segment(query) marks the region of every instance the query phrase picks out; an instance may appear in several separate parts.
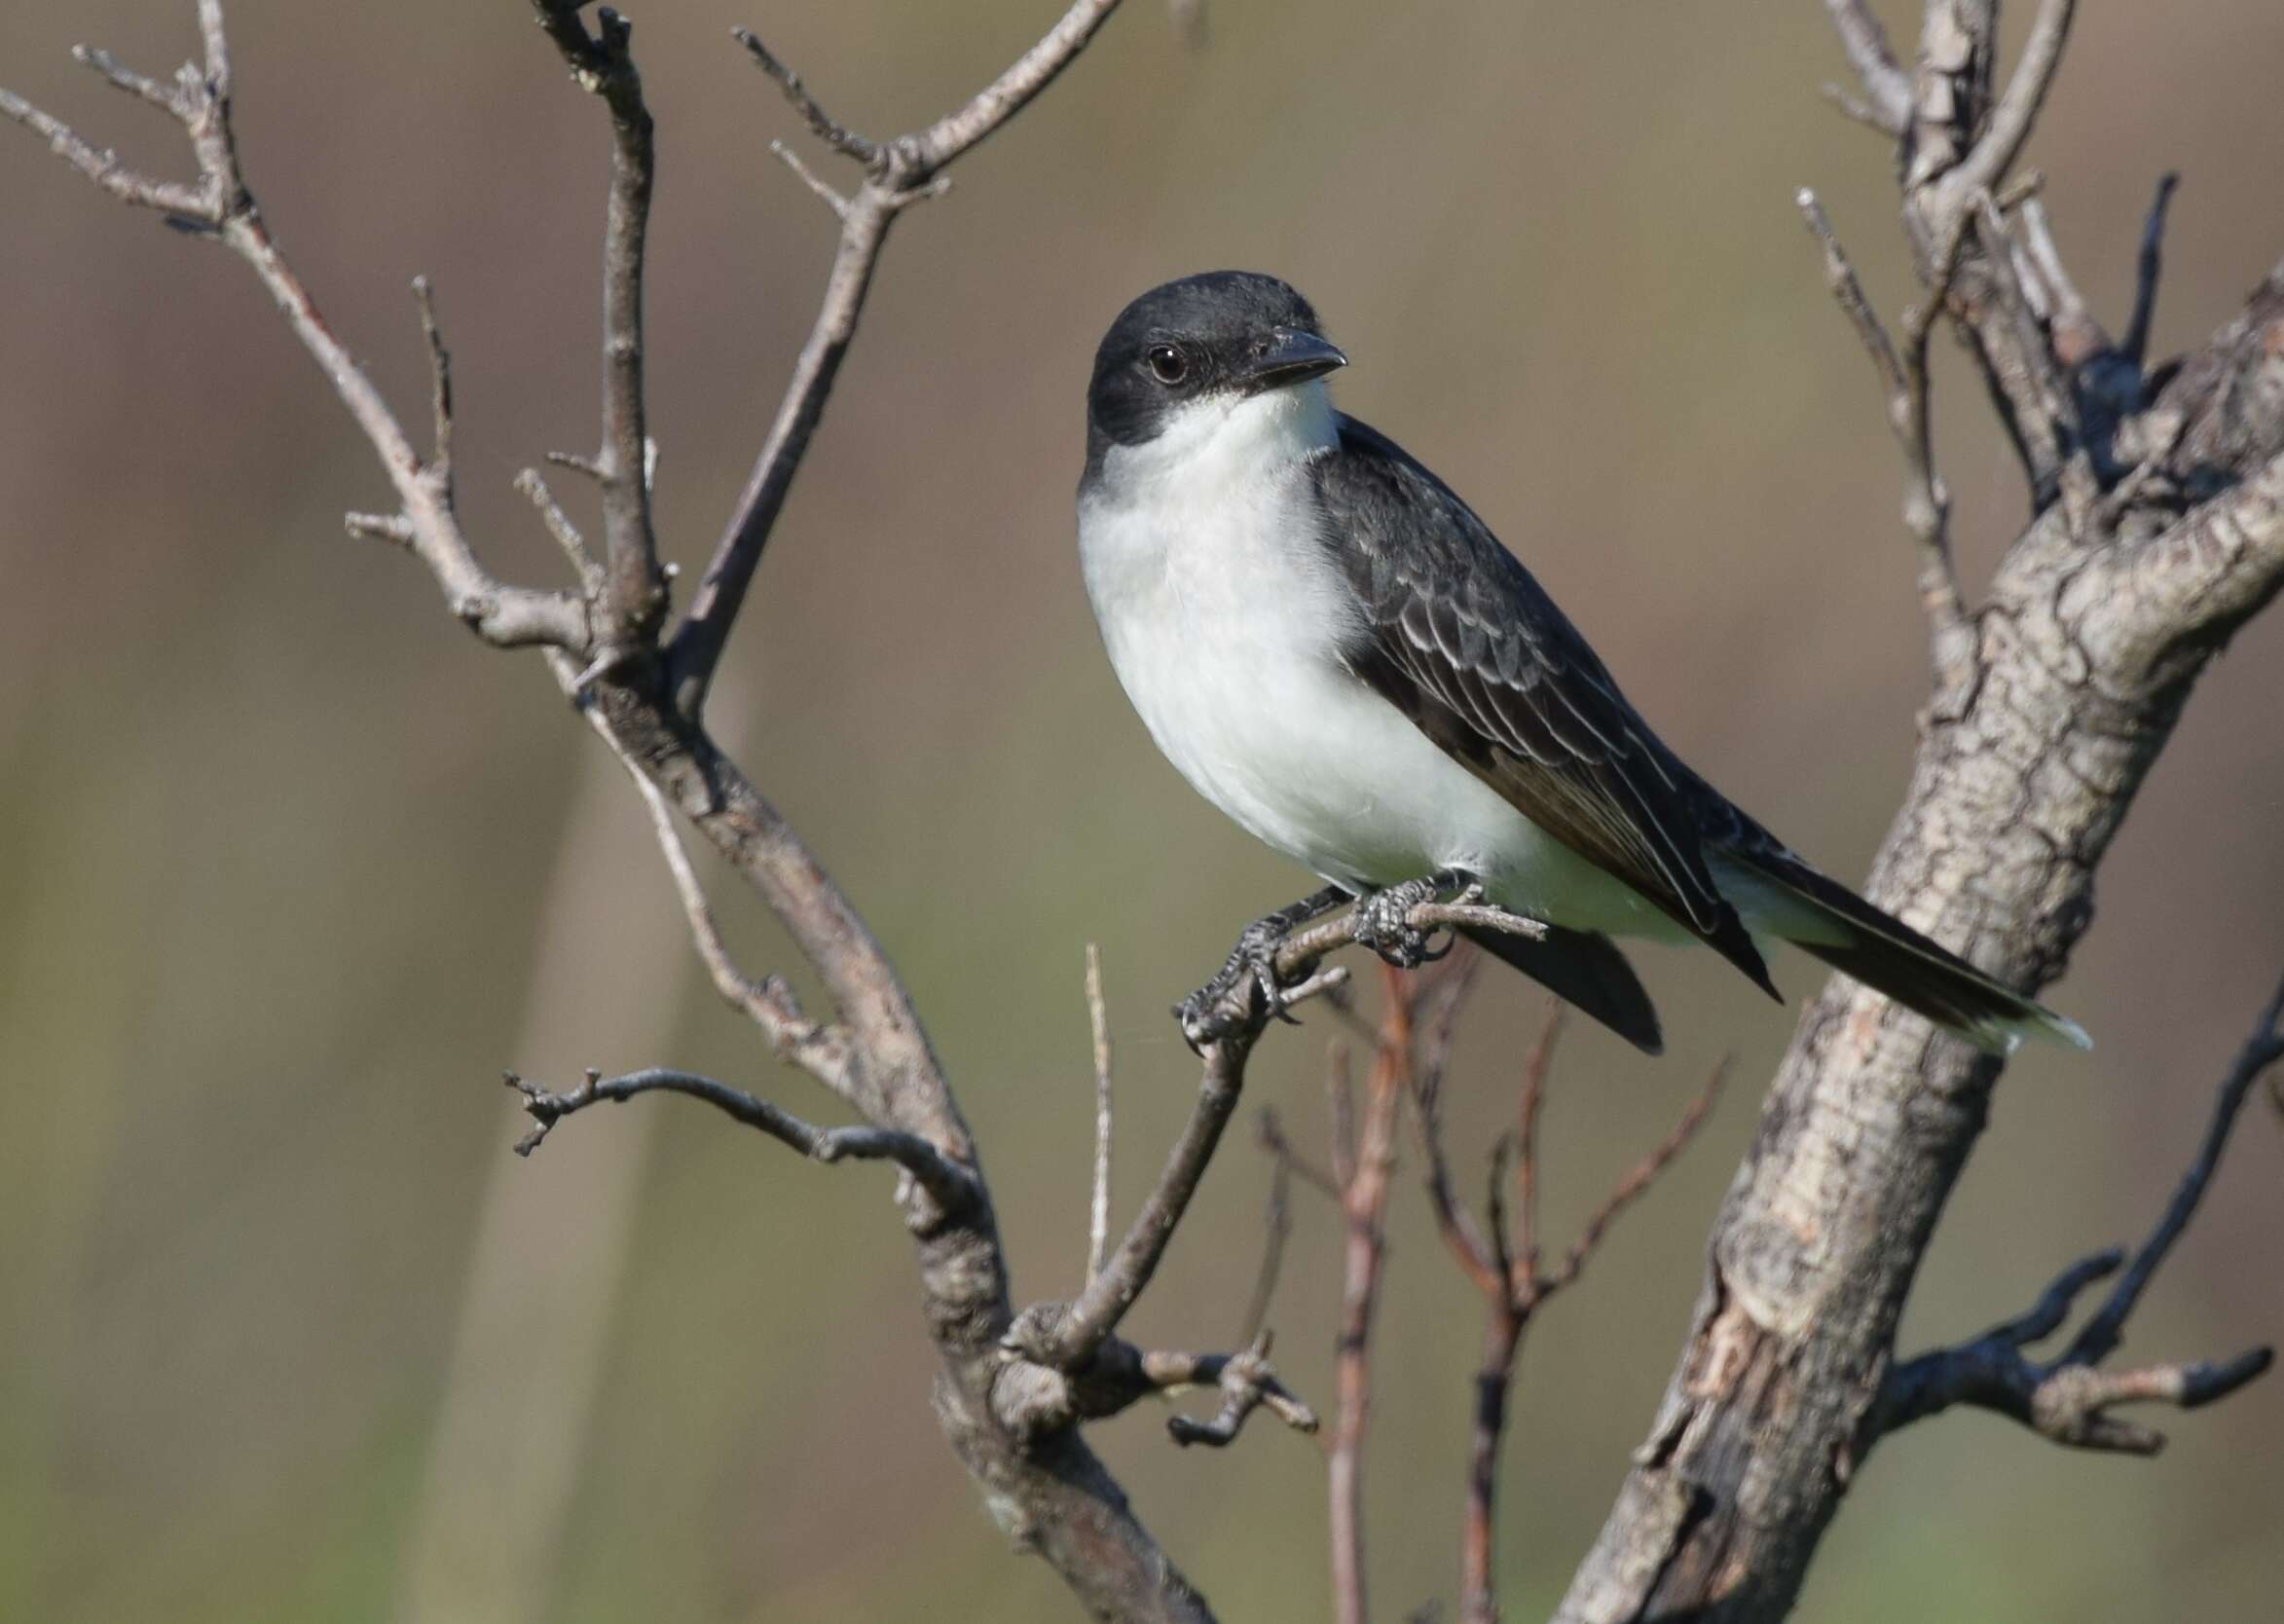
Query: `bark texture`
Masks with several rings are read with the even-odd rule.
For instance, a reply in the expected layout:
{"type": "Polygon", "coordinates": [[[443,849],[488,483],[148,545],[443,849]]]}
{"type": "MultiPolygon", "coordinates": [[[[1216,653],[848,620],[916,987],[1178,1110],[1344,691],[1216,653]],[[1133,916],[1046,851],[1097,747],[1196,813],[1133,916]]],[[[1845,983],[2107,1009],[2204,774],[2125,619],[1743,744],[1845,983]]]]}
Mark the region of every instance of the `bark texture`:
{"type": "MultiPolygon", "coordinates": [[[[1895,1356],[1894,1330],[1941,1208],[1984,1125],[2000,1066],[1852,983],[1835,981],[1806,1010],[1717,1222],[1691,1331],[1652,1429],[1603,1532],[1557,1615],[1566,1624],[1663,1619],[1769,1621],[1787,1610],[1859,1459],[1859,1435],[1895,1356]]],[[[1975,670],[1954,711],[1930,715],[1907,796],[1880,851],[1866,894],[2008,981],[2033,990],[2055,978],[2093,917],[2095,870],[2208,661],[2284,578],[2284,265],[2256,289],[2241,315],[2177,371],[2146,416],[2176,443],[2144,488],[2171,493],[2078,532],[2060,500],[2045,508],[2010,548],[1975,621],[1975,670]]]]}

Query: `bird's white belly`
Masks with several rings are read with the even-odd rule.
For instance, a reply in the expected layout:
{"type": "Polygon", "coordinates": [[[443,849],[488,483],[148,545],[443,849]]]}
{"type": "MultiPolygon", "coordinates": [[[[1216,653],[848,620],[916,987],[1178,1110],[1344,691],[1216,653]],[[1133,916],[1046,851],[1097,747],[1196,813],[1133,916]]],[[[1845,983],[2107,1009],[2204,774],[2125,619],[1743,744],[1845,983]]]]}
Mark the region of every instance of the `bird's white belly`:
{"type": "Polygon", "coordinates": [[[1337,650],[1358,610],[1297,507],[1302,493],[1261,480],[1203,502],[1093,503],[1082,512],[1082,561],[1108,652],[1124,687],[1160,750],[1197,791],[1262,841],[1329,879],[1354,889],[1388,885],[1450,867],[1478,876],[1495,901],[1524,914],[1581,929],[1673,937],[1679,928],[1640,896],[1542,832],[1503,797],[1449,757],[1398,710],[1342,665],[1337,650]]]}

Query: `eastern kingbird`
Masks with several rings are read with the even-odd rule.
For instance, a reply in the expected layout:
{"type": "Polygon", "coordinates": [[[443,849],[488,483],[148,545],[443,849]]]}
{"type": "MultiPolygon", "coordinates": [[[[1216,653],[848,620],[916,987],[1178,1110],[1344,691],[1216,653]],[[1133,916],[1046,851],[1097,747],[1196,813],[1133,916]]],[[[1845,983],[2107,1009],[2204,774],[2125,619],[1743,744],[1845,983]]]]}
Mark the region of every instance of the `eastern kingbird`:
{"type": "Polygon", "coordinates": [[[1360,938],[1399,962],[1418,960],[1421,942],[1402,925],[1413,904],[1470,880],[1495,904],[1547,925],[1543,941],[1487,931],[1477,941],[1650,1053],[1663,1046],[1654,1007],[1611,936],[1705,941],[1779,1000],[1755,938],[1786,940],[1987,1051],[2008,1052],[2026,1034],[2086,1047],[2086,1034],[1811,867],[1681,762],[1629,704],[1597,655],[1530,574],[1452,490],[1387,437],[1332,408],[1323,379],[1347,361],[1294,288],[1266,275],[1219,271],[1162,284],[1127,305],[1099,345],[1087,395],[1087,458],[1077,497],[1085,582],[1118,679],[1161,751],[1197,791],[1259,838],[1333,884],[1249,931],[1221,978],[1181,1009],[1193,1040],[1215,1031],[1215,998],[1278,997],[1267,957],[1280,931],[1351,896],[1363,898],[1360,938]]]}

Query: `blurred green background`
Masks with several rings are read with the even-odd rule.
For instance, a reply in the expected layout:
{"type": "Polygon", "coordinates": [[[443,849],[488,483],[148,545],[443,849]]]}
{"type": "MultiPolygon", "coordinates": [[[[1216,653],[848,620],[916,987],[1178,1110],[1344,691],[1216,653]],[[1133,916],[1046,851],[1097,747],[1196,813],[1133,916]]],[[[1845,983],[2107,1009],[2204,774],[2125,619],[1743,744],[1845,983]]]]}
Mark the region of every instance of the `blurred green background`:
{"type": "MultiPolygon", "coordinates": [[[[526,1164],[496,1073],[687,1064],[826,1115],[702,986],[634,798],[531,659],[479,648],[406,559],[341,534],[340,510],[387,502],[369,454],[241,265],[102,199],[14,129],[0,139],[0,1617],[35,1620],[1069,1618],[1046,1569],[1009,1556],[933,1425],[908,1254],[877,1168],[816,1168],[681,1101],[580,1118],[526,1164]]],[[[1216,3],[1207,49],[1185,51],[1161,4],[1135,0],[1067,78],[904,223],[718,692],[722,731],[847,884],[907,973],[985,1148],[1021,1294],[1068,1291],[1082,1261],[1089,1114],[1082,943],[1103,944],[1123,1083],[1122,1199],[1142,1191],[1195,1081],[1163,1008],[1214,966],[1239,924],[1307,887],[1191,794],[1150,748],[1102,661],[1074,567],[1069,507],[1091,344],[1125,298],[1171,274],[1239,264],[1298,281],[1354,358],[1340,396],[1450,476],[1566,602],[1671,741],[1835,873],[1860,874],[1902,784],[1925,666],[1896,465],[1865,361],[1825,295],[1791,195],[1818,187],[1885,309],[1906,296],[1886,150],[1817,97],[1843,65],[1816,6],[1216,3]]],[[[508,480],[546,449],[590,446],[605,129],[513,0],[359,6],[236,0],[239,131],[267,216],[338,328],[417,423],[423,363],[406,278],[431,274],[459,365],[462,500],[477,545],[511,577],[559,569],[508,480]]],[[[2035,1052],[2010,1071],[1907,1320],[1911,1347],[2019,1310],[2064,1261],[2145,1231],[2202,1124],[2213,1081],[2284,958],[2284,627],[2272,615],[2212,671],[2104,870],[2098,923],[2052,1000],[2099,1035],[2090,1059],[2035,1052]]],[[[1037,35],[1050,0],[691,3],[637,14],[660,137],[649,351],[666,547],[694,571],[732,499],[815,304],[831,221],[764,150],[796,124],[726,35],[753,23],[848,122],[885,134],[948,109],[1037,35]]],[[[2175,1442],[2157,1462],[2073,1456],[1978,1416],[1927,1424],[1883,1447],[1850,1496],[1801,1607],[1819,1620],[2119,1620],[2284,1617],[2284,1383],[2270,1379],[2210,1415],[2157,1417],[2175,1442]]],[[[1550,1220],[1559,1234],[1663,1127],[1721,1052],[1740,1069],[1703,1142],[1536,1327],[1523,1358],[1501,1545],[1514,1617],[1550,1606],[1599,1522],[1665,1379],[1699,1278],[1702,1238],[1789,1024],[1711,955],[1641,951],[1673,1043],[1661,1063],[1581,1028],[1562,1060],[1547,1128],[1550,1220]]],[[[2032,152],[2080,280],[2120,321],[2140,214],[2158,169],[2182,168],[2157,339],[2194,344],[2277,255],[2284,12],[2256,0],[2086,9],[2032,152]]],[[[1369,1508],[1379,1615],[1451,1592],[1476,1302],[1429,1235],[1407,1168],[1382,1323],[1369,1508]]],[[[1324,1612],[1322,1467],[1311,1444],[1265,1426],[1224,1456],[1176,1452],[1146,1409],[1094,1433],[1148,1522],[1232,1620],[1324,1612]]],[[[2262,1105],[2133,1330],[2129,1357],[2219,1355],[2284,1333],[2276,1119],[2262,1105]]],[[[189,0],[0,8],[0,79],[144,166],[185,169],[173,130],[66,59],[79,38],[160,71],[191,48],[189,0]]],[[[1132,1328],[1170,1346],[1227,1341],[1255,1269],[1266,1168],[1234,1143],[1132,1328]]],[[[1944,346],[1936,410],[1971,581],[2022,519],[2023,494],[1973,381],[1944,346]]],[[[1455,1086],[1455,1139],[1471,1166],[1505,1118],[1537,993],[1502,979],[1479,1003],[1455,1086]]],[[[1294,1384],[1327,1398],[1334,1227],[1305,1197],[1274,1320],[1294,1384]]],[[[1325,1018],[1267,1046],[1252,1090],[1319,1143],[1325,1018]]],[[[783,941],[727,900],[751,965],[786,966],[783,941]]]]}

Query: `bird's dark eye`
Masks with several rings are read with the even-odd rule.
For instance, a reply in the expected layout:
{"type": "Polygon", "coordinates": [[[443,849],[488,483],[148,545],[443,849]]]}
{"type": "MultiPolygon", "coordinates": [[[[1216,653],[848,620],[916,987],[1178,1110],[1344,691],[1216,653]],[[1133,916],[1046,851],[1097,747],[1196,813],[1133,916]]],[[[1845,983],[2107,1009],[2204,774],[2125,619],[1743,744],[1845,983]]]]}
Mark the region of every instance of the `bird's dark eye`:
{"type": "Polygon", "coordinates": [[[1189,371],[1188,358],[1181,350],[1173,346],[1160,344],[1151,347],[1146,352],[1145,359],[1154,377],[1162,385],[1170,387],[1181,383],[1189,371]]]}

